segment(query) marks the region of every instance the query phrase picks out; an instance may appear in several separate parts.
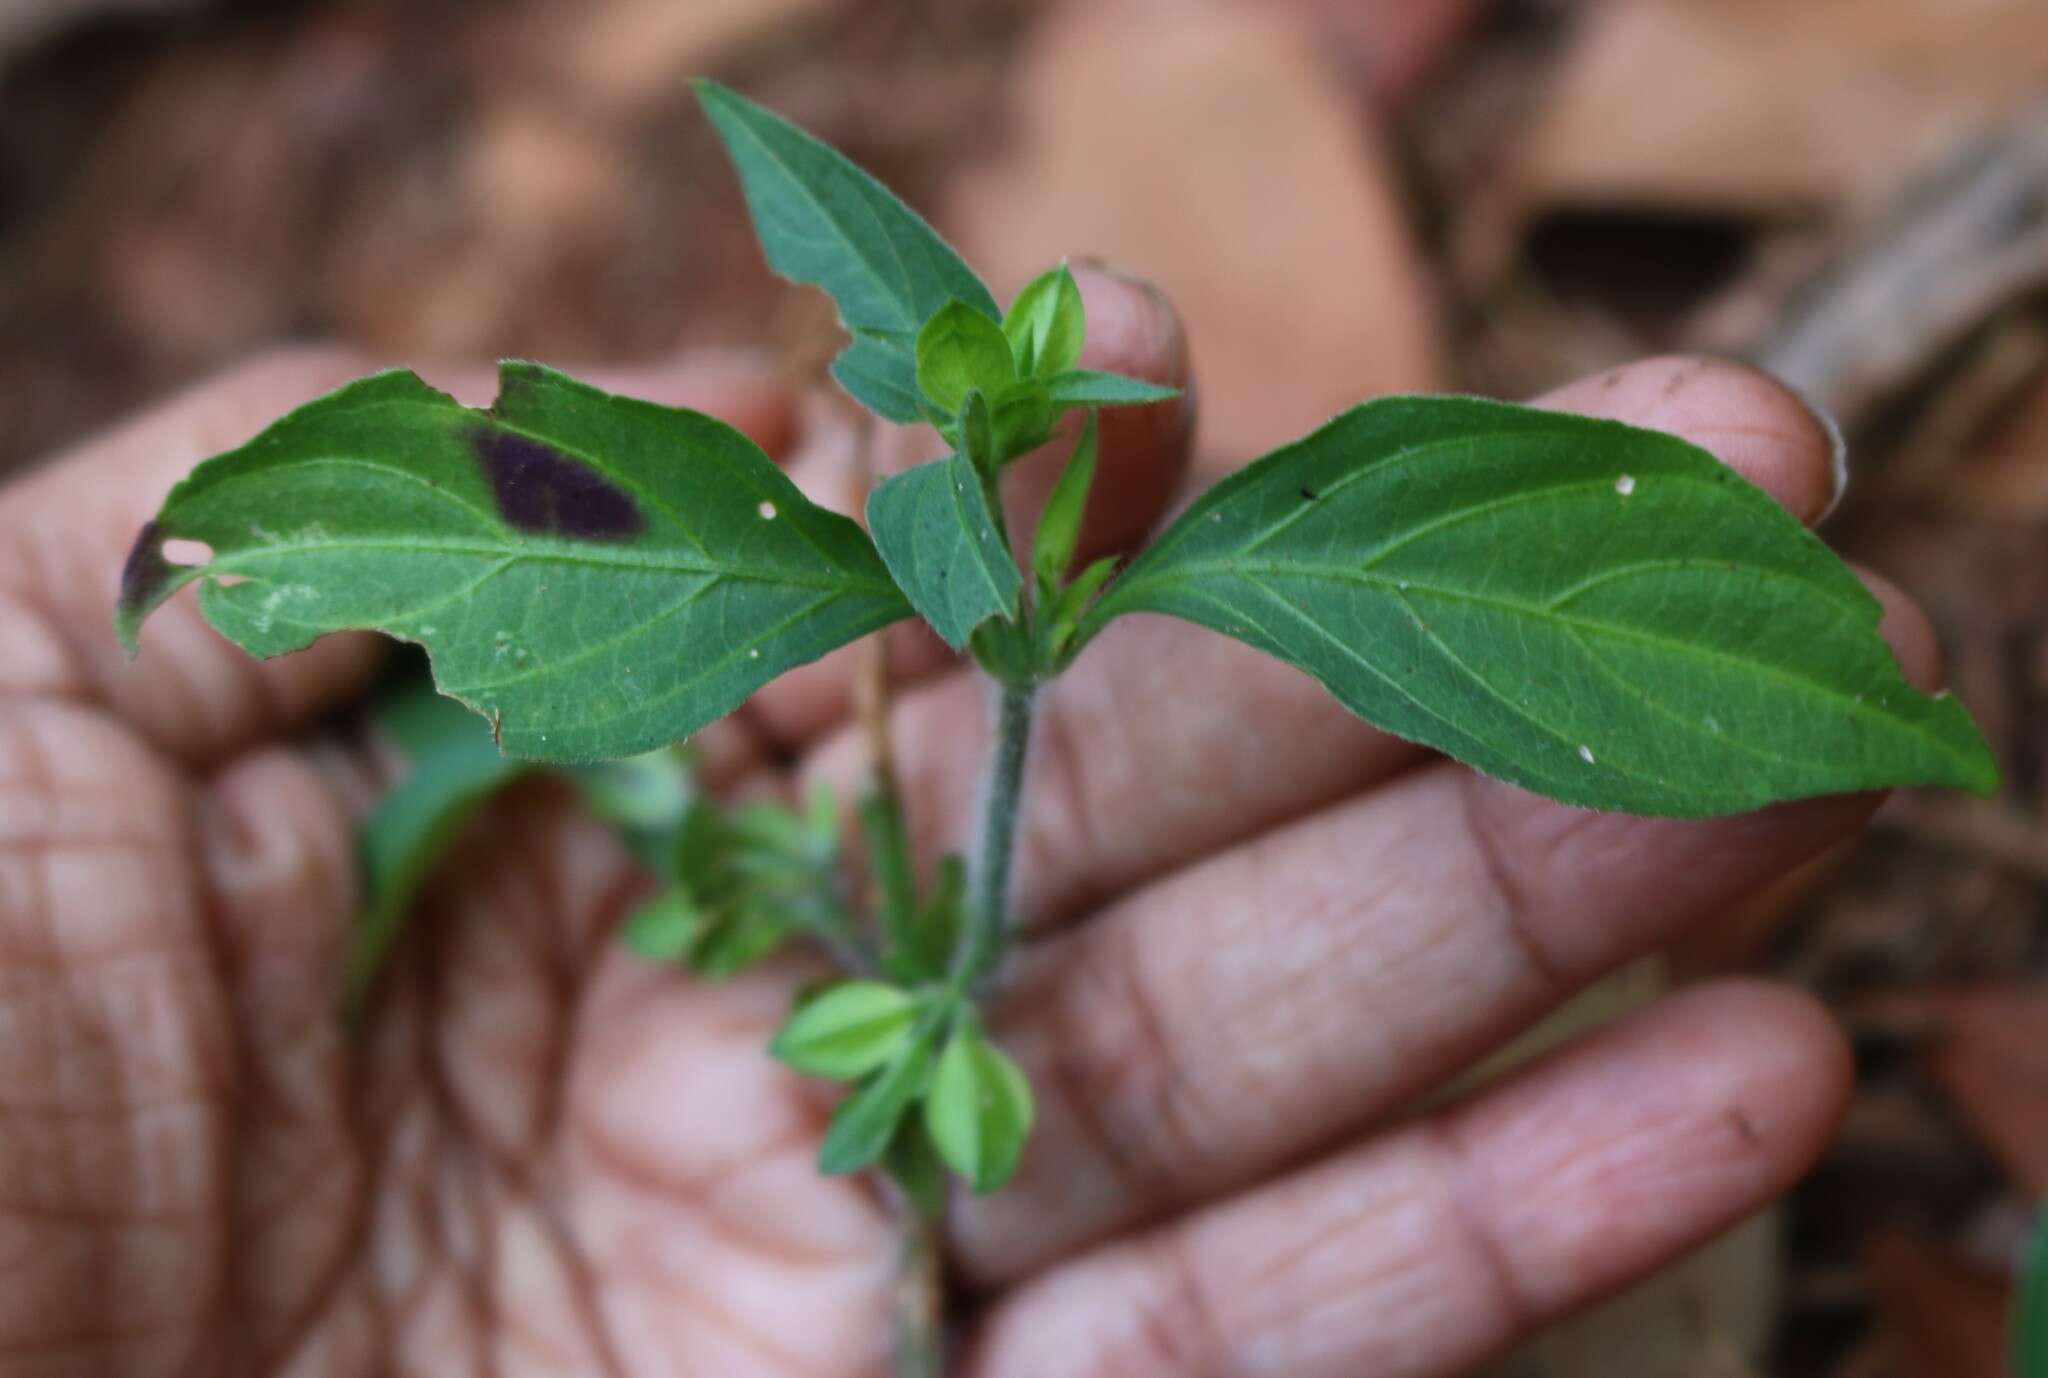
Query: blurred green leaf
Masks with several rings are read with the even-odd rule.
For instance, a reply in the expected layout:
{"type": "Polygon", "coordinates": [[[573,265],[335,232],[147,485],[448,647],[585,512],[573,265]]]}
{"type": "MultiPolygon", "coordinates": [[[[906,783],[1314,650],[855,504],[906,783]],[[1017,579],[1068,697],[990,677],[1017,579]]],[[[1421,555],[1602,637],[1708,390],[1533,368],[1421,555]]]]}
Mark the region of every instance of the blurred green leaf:
{"type": "Polygon", "coordinates": [[[820,1151],[819,1168],[828,1175],[842,1175],[862,1170],[876,1162],[888,1148],[906,1112],[924,1091],[932,1068],[932,1044],[926,1030],[921,1029],[900,1047],[893,1059],[843,1101],[834,1113],[820,1151]]]}
{"type": "Polygon", "coordinates": [[[406,771],[365,821],[358,835],[364,904],[350,939],[344,967],[344,998],[347,1009],[358,1010],[397,941],[417,890],[468,817],[494,792],[533,767],[504,757],[493,742],[488,724],[461,705],[436,693],[424,674],[395,683],[372,703],[371,715],[406,759],[406,771]]]}
{"type": "Polygon", "coordinates": [[[908,992],[876,981],[851,981],[827,989],[802,1004],[784,1024],[771,1044],[770,1052],[793,1069],[807,1075],[832,1080],[854,1080],[885,1064],[910,1034],[918,1014],[917,1002],[908,992]]]}
{"type": "Polygon", "coordinates": [[[622,942],[637,956],[655,962],[680,962],[687,958],[703,932],[703,915],[685,890],[672,885],[650,897],[629,914],[621,929],[622,942]]]}
{"type": "Polygon", "coordinates": [[[1095,474],[1098,445],[1096,416],[1091,412],[1067,463],[1043,507],[1035,533],[1032,563],[1037,577],[1055,584],[1062,578],[1075,555],[1095,474]]]}
{"type": "Polygon", "coordinates": [[[681,960],[706,978],[719,979],[748,969],[797,936],[812,936],[837,943],[845,941],[853,929],[839,893],[839,831],[837,811],[828,789],[814,790],[800,811],[773,800],[756,800],[729,810],[701,797],[692,797],[668,837],[670,892],[641,914],[651,927],[636,940],[630,924],[625,938],[634,950],[655,960],[681,960]]]}
{"type": "Polygon", "coordinates": [[[954,1033],[938,1063],[925,1099],[925,1121],[930,1140],[943,1160],[970,1183],[977,1193],[992,1192],[1012,1176],[1034,1119],[1034,1102],[1027,1079],[1015,1063],[964,1021],[954,1033]]]}
{"type": "Polygon", "coordinates": [[[913,1116],[903,1116],[884,1158],[884,1169],[926,1221],[939,1220],[944,1210],[946,1195],[945,1168],[930,1143],[920,1118],[913,1116]]]}

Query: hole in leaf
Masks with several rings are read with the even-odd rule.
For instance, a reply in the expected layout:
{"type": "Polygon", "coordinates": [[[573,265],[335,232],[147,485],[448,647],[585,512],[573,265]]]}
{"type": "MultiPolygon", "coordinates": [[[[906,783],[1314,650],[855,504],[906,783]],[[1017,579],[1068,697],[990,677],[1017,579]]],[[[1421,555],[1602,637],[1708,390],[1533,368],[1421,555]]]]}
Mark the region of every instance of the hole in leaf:
{"type": "Polygon", "coordinates": [[[162,543],[161,554],[167,562],[176,565],[195,565],[202,566],[210,563],[213,558],[213,548],[206,542],[182,538],[169,538],[162,543]]]}

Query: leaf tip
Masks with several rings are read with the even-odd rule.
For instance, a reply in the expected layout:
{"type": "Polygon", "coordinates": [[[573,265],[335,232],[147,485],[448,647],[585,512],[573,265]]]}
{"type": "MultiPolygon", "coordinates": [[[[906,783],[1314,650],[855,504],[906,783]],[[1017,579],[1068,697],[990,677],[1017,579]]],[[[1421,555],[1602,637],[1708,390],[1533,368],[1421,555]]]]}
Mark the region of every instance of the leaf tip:
{"type": "Polygon", "coordinates": [[[1972,734],[1973,740],[1963,760],[1958,786],[1967,792],[1980,797],[1989,797],[1997,794],[2002,784],[2001,773],[1987,741],[1973,727],[1972,734]]]}
{"type": "Polygon", "coordinates": [[[164,546],[169,534],[159,520],[151,520],[142,527],[124,562],[116,602],[115,633],[120,644],[130,659],[137,653],[140,626],[158,606],[199,572],[198,567],[176,565],[165,557],[164,546]]]}

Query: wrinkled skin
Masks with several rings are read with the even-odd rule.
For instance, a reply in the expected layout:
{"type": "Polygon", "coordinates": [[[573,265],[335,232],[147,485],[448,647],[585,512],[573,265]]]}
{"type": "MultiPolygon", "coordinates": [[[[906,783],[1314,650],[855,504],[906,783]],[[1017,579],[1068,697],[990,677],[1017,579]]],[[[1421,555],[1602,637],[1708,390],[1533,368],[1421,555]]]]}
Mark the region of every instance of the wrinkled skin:
{"type": "MultiPolygon", "coordinates": [[[[355,900],[349,829],[374,764],[318,726],[373,670],[376,645],[347,637],[259,666],[212,635],[184,596],[161,612],[126,665],[109,631],[113,575],[135,529],[189,465],[367,365],[325,352],[272,358],[189,394],[13,485],[0,505],[0,1378],[52,1375],[858,1375],[886,1373],[892,1219],[870,1183],[818,1178],[811,1161],[828,1100],[762,1056],[801,960],[716,988],[636,964],[609,937],[642,884],[616,843],[545,783],[518,789],[486,811],[431,887],[359,1038],[335,1018],[340,944],[355,900]]],[[[1743,819],[1676,825],[1554,807],[1370,731],[1296,673],[1198,629],[1137,617],[1115,626],[1045,698],[1020,856],[1025,943],[996,1020],[1040,1088],[1041,1128],[1012,1187],[956,1209],[947,1246],[960,1291],[961,1371],[976,1378],[1447,1375],[1619,1287],[1775,1197],[1820,1153],[1842,1110],[1849,1075],[1841,1040],[1806,997],[1748,982],[1701,986],[1448,1106],[1431,1089],[1600,973],[1663,944],[1854,832],[1873,800],[1818,801],[1743,819]]],[[[1782,389],[1735,366],[1663,359],[1616,371],[1546,401],[1684,432],[1811,519],[1831,494],[1827,437],[1782,389]]],[[[908,634],[894,646],[902,773],[922,853],[959,843],[982,733],[982,688],[908,634]]],[[[845,783],[859,766],[842,653],[779,684],[704,740],[713,773],[739,791],[810,773],[845,783]]],[[[822,501],[846,501],[842,424],[739,363],[691,361],[598,382],[715,410],[757,434],[822,501]]],[[[1182,478],[1188,418],[1165,406],[1106,426],[1100,550],[1135,538],[1182,478]]],[[[1089,274],[1093,363],[1182,382],[1184,351],[1157,296],[1089,274]]],[[[1917,679],[1934,674],[1925,625],[1893,596],[1886,632],[1917,679]]],[[[474,401],[488,381],[444,379],[474,401]]]]}

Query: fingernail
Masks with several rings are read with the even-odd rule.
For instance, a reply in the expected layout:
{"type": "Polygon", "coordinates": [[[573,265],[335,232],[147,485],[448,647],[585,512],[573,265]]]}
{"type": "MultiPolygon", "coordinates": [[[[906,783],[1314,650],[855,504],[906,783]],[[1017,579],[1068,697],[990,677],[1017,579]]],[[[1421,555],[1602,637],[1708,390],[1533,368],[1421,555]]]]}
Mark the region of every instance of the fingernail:
{"type": "Polygon", "coordinates": [[[1830,497],[1816,521],[1823,521],[1839,506],[1848,488],[1850,476],[1847,439],[1840,424],[1832,414],[1801,389],[1794,387],[1790,389],[1828,439],[1830,450],[1829,462],[1832,489],[1830,497]]]}
{"type": "Polygon", "coordinates": [[[1131,288],[1161,302],[1165,302],[1165,296],[1161,288],[1149,279],[1116,266],[1095,255],[1082,255],[1070,259],[1070,267],[1089,271],[1131,288]]]}

